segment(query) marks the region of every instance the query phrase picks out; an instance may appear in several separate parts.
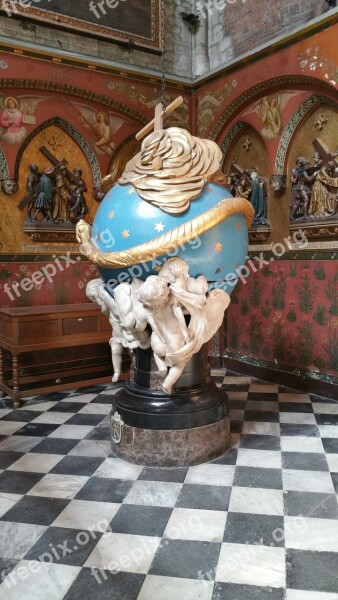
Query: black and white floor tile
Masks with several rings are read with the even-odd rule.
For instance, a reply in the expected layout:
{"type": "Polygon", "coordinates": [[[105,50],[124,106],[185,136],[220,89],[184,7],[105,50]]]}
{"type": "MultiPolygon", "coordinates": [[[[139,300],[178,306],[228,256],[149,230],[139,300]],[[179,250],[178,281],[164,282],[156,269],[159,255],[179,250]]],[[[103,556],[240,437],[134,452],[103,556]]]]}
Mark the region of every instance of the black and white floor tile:
{"type": "Polygon", "coordinates": [[[183,469],[155,469],[126,463],[111,456],[109,420],[111,397],[119,387],[103,386],[31,398],[15,411],[10,399],[2,399],[0,406],[0,600],[167,600],[338,600],[338,403],[283,387],[216,372],[216,382],[228,391],[232,433],[232,448],[227,454],[210,463],[183,469]]]}

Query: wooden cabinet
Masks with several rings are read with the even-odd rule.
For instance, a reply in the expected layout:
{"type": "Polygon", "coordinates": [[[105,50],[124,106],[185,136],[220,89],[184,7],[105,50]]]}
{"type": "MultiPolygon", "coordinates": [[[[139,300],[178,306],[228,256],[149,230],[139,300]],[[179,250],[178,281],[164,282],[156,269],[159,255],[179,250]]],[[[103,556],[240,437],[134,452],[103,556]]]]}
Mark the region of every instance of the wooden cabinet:
{"type": "Polygon", "coordinates": [[[90,304],[0,309],[0,390],[17,401],[25,397],[47,392],[104,383],[111,381],[112,371],[109,341],[111,334],[111,327],[108,320],[95,304],[90,304]],[[81,347],[94,349],[87,359],[70,360],[68,365],[66,355],[81,347]],[[34,374],[22,366],[27,364],[27,355],[35,365],[34,374]],[[5,352],[9,358],[9,366],[4,359],[5,352]]]}

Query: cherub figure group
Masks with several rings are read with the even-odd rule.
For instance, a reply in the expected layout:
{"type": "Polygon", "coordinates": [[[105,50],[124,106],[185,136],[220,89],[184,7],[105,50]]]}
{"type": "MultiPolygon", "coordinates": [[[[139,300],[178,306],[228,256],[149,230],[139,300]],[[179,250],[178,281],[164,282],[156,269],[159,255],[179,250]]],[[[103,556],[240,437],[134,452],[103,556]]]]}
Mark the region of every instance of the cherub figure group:
{"type": "Polygon", "coordinates": [[[165,262],[158,275],[148,277],[145,282],[135,278],[131,283],[121,283],[114,290],[114,297],[107,291],[101,279],[96,279],[88,283],[86,292],[88,297],[99,304],[102,310],[108,316],[114,332],[110,341],[114,371],[113,381],[117,381],[121,374],[123,348],[128,348],[131,353],[138,347],[143,349],[152,348],[156,364],[163,381],[162,385],[163,391],[169,395],[173,393],[174,387],[191,357],[211,338],[221,325],[224,313],[230,301],[229,295],[219,288],[208,292],[208,283],[204,276],[193,278],[189,276],[187,263],[182,258],[170,258],[165,262]]]}

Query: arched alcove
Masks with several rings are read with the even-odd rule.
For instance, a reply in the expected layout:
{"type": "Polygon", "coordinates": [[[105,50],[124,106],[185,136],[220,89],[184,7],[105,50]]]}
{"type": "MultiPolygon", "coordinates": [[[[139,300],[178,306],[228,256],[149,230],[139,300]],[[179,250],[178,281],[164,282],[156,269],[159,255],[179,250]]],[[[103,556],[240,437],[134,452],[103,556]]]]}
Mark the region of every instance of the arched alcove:
{"type": "MultiPolygon", "coordinates": [[[[294,144],[294,136],[304,125],[313,114],[317,112],[320,107],[326,108],[336,108],[338,111],[338,103],[324,95],[318,94],[314,94],[308,98],[299,106],[286,125],[281,136],[277,151],[275,165],[275,174],[279,174],[282,175],[286,173],[286,164],[291,148],[294,144]]],[[[321,131],[313,127],[312,130],[313,134],[313,138],[321,135],[321,131]]],[[[313,147],[311,145],[311,152],[313,151],[313,147]]]]}
{"type": "MultiPolygon", "coordinates": [[[[22,159],[33,139],[52,126],[59,128],[74,140],[86,157],[91,169],[94,186],[99,186],[102,178],[99,164],[95,154],[86,139],[72,126],[67,122],[59,117],[55,117],[46,121],[36,128],[25,140],[18,153],[15,165],[15,179],[19,179],[19,172],[22,159]]],[[[48,149],[52,150],[52,147],[48,149]]]]}

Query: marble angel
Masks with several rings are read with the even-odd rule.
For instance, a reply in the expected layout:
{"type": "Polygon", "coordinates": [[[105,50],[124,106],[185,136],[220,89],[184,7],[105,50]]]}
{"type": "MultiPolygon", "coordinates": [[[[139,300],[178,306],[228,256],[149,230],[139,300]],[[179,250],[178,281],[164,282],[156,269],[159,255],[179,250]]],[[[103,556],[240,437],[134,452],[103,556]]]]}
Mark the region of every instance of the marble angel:
{"type": "Polygon", "coordinates": [[[123,348],[127,348],[130,353],[137,348],[146,349],[150,347],[150,336],[146,328],[147,323],[139,323],[134,313],[135,306],[139,303],[135,294],[137,289],[143,283],[137,279],[133,280],[131,284],[125,283],[120,284],[114,291],[114,299],[105,288],[102,279],[95,279],[88,282],[86,289],[86,294],[88,298],[99,305],[103,313],[108,317],[112,330],[112,336],[109,342],[111,348],[114,373],[112,381],[117,382],[122,372],[122,358],[123,348]]]}
{"type": "Polygon", "coordinates": [[[160,374],[164,377],[162,388],[169,395],[173,393],[173,388],[191,357],[199,351],[203,344],[211,338],[221,325],[225,311],[230,302],[230,298],[227,293],[219,289],[208,292],[208,284],[204,275],[196,278],[189,277],[187,263],[181,258],[170,258],[165,263],[157,276],[150,276],[137,291],[137,295],[143,305],[147,320],[152,329],[151,345],[160,374]]]}
{"type": "Polygon", "coordinates": [[[118,379],[121,370],[123,346],[132,349],[139,347],[145,349],[151,345],[159,372],[163,379],[162,388],[169,395],[173,393],[174,387],[191,357],[198,352],[204,343],[211,339],[221,325],[225,311],[230,301],[229,294],[219,289],[208,292],[208,283],[204,276],[193,278],[189,276],[188,267],[185,261],[179,258],[171,258],[165,262],[158,275],[148,277],[144,283],[134,278],[131,284],[125,283],[119,285],[114,289],[114,300],[104,288],[101,280],[90,281],[87,287],[87,296],[100,304],[103,312],[109,311],[109,318],[113,328],[113,336],[111,342],[114,370],[115,368],[114,382],[118,379]]]}

